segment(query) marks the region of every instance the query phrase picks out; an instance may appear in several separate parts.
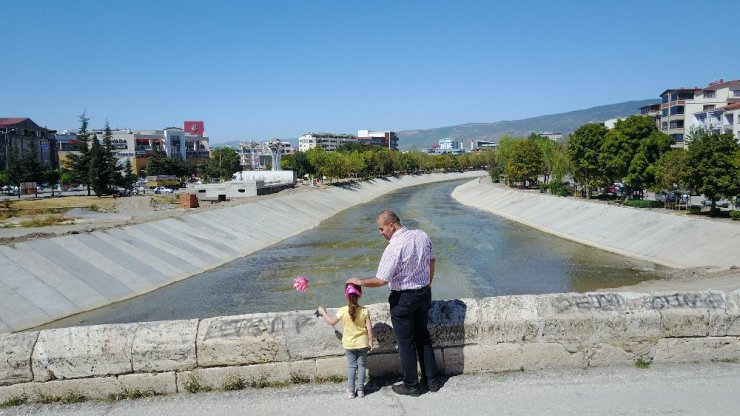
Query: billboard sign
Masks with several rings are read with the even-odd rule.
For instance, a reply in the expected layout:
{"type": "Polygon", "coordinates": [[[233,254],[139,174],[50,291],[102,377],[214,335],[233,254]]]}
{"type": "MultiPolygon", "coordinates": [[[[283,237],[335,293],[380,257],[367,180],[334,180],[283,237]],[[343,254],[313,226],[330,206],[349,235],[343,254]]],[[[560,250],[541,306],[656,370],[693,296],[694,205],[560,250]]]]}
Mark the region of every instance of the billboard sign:
{"type": "Polygon", "coordinates": [[[203,136],[204,132],[204,121],[184,121],[184,130],[186,134],[201,136],[203,136]]]}

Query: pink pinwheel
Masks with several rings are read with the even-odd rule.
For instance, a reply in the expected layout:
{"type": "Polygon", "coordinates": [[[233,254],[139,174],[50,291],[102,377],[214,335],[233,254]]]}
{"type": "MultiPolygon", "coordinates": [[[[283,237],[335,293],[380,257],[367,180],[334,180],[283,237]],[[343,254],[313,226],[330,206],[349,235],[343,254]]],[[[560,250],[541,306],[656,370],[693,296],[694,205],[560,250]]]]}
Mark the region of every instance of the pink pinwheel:
{"type": "Polygon", "coordinates": [[[294,279],[293,286],[297,291],[302,292],[306,292],[306,291],[309,287],[310,283],[309,282],[305,277],[301,276],[298,276],[294,279]]]}
{"type": "Polygon", "coordinates": [[[309,280],[302,276],[297,276],[293,282],[293,287],[299,292],[306,293],[310,296],[314,303],[318,304],[318,303],[310,291],[308,291],[310,284],[309,280]]]}

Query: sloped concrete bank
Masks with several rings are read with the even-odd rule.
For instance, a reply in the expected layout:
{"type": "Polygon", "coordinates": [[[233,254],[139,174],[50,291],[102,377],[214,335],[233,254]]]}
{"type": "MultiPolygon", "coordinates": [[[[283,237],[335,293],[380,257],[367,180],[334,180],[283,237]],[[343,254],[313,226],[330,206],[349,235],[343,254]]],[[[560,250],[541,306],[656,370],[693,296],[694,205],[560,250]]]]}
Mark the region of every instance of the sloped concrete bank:
{"type": "Polygon", "coordinates": [[[11,246],[0,244],[0,334],[30,328],[68,316],[143,294],[249,254],[309,229],[345,209],[401,188],[439,181],[478,177],[486,173],[472,172],[394,177],[264,199],[235,206],[184,215],[178,217],[75,235],[17,243],[11,246]]]}
{"type": "MultiPolygon", "coordinates": [[[[46,401],[70,395],[97,398],[146,394],[168,394],[189,391],[307,380],[325,380],[333,376],[345,377],[346,359],[332,328],[308,311],[218,317],[199,320],[152,322],[65,328],[0,335],[0,403],[17,398],[46,401]]],[[[526,371],[547,368],[632,365],[640,362],[651,363],[739,362],[740,358],[740,291],[726,292],[711,291],[688,293],[583,293],[511,296],[433,302],[429,324],[440,369],[448,375],[483,372],[526,371]]],[[[374,325],[374,352],[367,357],[370,377],[396,375],[399,367],[387,304],[369,305],[374,325]]]]}
{"type": "Polygon", "coordinates": [[[478,179],[462,185],[453,190],[452,197],[459,202],[516,221],[557,236],[623,255],[675,268],[703,268],[711,270],[726,270],[733,266],[740,267],[740,223],[720,222],[695,217],[674,215],[649,210],[594,203],[575,199],[515,190],[492,184],[488,179],[478,179]]]}

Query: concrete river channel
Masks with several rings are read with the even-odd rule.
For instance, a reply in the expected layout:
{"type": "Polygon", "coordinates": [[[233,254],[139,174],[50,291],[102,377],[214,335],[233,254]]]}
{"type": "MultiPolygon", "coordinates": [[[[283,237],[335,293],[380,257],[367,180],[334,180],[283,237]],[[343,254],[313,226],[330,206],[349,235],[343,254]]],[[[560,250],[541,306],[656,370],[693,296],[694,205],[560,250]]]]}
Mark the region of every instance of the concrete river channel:
{"type": "MultiPolygon", "coordinates": [[[[310,291],[320,303],[328,307],[339,307],[345,302],[343,298],[344,280],[350,276],[373,277],[386,241],[379,235],[374,220],[378,212],[386,208],[395,210],[406,227],[426,230],[435,245],[437,270],[433,287],[433,299],[480,298],[501,295],[537,294],[560,292],[579,292],[628,285],[659,277],[654,264],[625,257],[559,238],[485,212],[459,204],[449,196],[453,189],[464,182],[457,180],[405,188],[344,211],[308,231],[214,269],[135,298],[53,322],[42,327],[47,328],[108,323],[187,319],[251,313],[311,309],[316,307],[307,294],[296,292],[290,284],[297,275],[307,276],[311,283],[310,291]]],[[[366,304],[386,302],[388,288],[365,289],[362,302],[366,304]]]]}

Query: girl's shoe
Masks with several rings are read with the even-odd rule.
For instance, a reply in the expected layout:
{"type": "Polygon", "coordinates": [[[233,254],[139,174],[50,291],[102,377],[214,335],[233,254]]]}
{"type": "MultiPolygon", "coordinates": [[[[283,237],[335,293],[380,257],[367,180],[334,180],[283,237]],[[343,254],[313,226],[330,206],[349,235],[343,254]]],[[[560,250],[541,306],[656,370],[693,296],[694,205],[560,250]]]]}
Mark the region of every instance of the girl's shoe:
{"type": "Polygon", "coordinates": [[[348,389],[347,392],[348,398],[352,399],[355,398],[355,394],[354,390],[352,390],[348,389]]]}
{"type": "Polygon", "coordinates": [[[359,398],[363,398],[365,397],[364,390],[357,390],[357,397],[359,398]]]}

